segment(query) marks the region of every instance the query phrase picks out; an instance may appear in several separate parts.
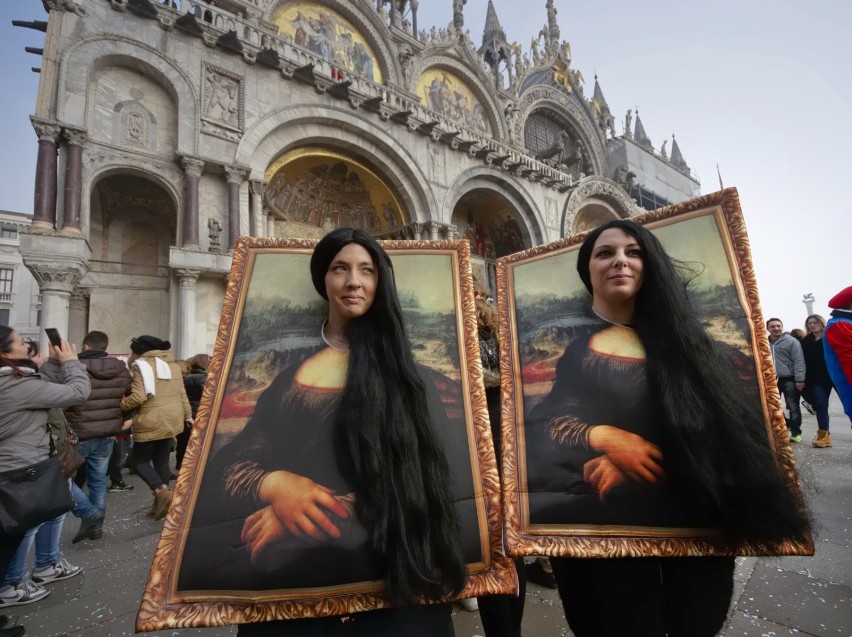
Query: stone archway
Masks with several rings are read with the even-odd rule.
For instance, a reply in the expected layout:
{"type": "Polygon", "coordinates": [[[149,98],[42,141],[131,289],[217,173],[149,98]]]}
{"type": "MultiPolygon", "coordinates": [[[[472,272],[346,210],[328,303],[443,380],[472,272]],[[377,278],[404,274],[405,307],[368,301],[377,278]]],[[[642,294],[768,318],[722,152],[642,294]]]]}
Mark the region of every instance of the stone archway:
{"type": "Polygon", "coordinates": [[[562,224],[562,237],[593,228],[611,219],[626,218],[634,215],[641,211],[635,203],[621,187],[610,179],[598,177],[590,177],[581,181],[579,185],[573,190],[565,206],[562,224]]]}
{"type": "Polygon", "coordinates": [[[533,240],[526,231],[523,216],[512,201],[494,189],[481,187],[469,190],[455,203],[450,223],[457,228],[458,237],[469,240],[474,273],[492,290],[496,289],[496,276],[495,259],[533,246],[533,240]]]}
{"type": "Polygon", "coordinates": [[[298,147],[283,154],[269,165],[264,176],[267,185],[264,191],[265,206],[274,224],[276,237],[320,237],[331,228],[344,226],[361,228],[375,234],[387,233],[404,225],[410,221],[396,190],[382,174],[365,160],[351,153],[324,146],[312,145],[298,147]]]}
{"type": "Polygon", "coordinates": [[[128,351],[130,337],[142,334],[152,334],[167,339],[170,330],[169,251],[176,238],[177,213],[176,202],[163,187],[145,177],[124,173],[114,173],[99,179],[92,189],[90,197],[91,221],[89,237],[92,253],[89,272],[80,283],[80,287],[89,289],[89,300],[87,328],[105,331],[110,337],[113,349],[118,352],[128,351]]]}

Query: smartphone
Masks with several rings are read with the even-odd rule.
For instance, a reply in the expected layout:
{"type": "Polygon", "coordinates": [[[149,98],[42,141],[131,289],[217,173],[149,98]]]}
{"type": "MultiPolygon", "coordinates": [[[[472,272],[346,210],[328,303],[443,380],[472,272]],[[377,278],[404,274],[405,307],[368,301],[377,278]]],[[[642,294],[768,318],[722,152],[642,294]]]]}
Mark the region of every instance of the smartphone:
{"type": "Polygon", "coordinates": [[[58,330],[55,328],[45,328],[46,334],[50,342],[55,348],[59,348],[61,345],[61,337],[58,330]]]}

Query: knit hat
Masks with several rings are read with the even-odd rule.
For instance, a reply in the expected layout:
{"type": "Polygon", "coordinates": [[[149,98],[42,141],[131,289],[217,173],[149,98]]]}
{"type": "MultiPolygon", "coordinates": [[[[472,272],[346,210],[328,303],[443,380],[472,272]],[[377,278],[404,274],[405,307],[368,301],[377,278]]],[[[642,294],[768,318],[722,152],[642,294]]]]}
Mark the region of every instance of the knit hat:
{"type": "Polygon", "coordinates": [[[828,306],[833,309],[844,309],[852,305],[852,286],[848,286],[828,301],[828,306]]]}
{"type": "Polygon", "coordinates": [[[135,337],[131,339],[131,351],[137,355],[141,355],[152,350],[169,350],[172,344],[168,341],[164,341],[156,337],[148,335],[144,335],[139,337],[135,337]]]}

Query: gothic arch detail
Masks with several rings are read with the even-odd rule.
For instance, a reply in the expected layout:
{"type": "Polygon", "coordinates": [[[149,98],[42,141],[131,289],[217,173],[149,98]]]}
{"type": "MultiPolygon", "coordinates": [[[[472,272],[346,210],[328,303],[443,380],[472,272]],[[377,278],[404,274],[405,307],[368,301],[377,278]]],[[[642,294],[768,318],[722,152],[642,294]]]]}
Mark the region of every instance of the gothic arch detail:
{"type": "Polygon", "coordinates": [[[590,177],[585,179],[572,191],[563,211],[562,236],[566,236],[576,232],[575,223],[585,206],[593,205],[608,209],[612,214],[612,218],[626,218],[634,215],[640,211],[633,200],[629,198],[626,192],[612,180],[600,177],[590,177]]]}

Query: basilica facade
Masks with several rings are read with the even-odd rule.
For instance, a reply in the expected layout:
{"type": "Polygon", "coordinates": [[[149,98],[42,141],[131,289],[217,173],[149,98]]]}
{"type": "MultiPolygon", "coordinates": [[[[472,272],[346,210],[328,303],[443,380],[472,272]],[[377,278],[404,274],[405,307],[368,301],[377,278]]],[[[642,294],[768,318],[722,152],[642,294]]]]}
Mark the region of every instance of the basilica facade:
{"type": "Polygon", "coordinates": [[[131,336],[147,332],[173,341],[178,357],[211,351],[216,335],[232,250],[239,236],[318,238],[336,226],[360,226],[380,238],[426,239],[465,238],[471,242],[475,269],[492,285],[495,258],[650,208],[697,196],[700,188],[674,141],[670,150],[653,148],[636,113],[615,118],[596,79],[590,88],[572,64],[570,43],[561,38],[553,0],[541,1],[542,30],[527,50],[507,40],[494,5],[490,2],[480,43],[464,27],[464,1],[453,1],[453,23],[439,27],[417,23],[417,0],[42,0],[48,12],[40,83],[33,120],[39,146],[32,228],[20,235],[20,253],[41,288],[41,325],[57,326],[77,342],[92,328],[110,333],[114,352],[126,351],[131,336]]]}

